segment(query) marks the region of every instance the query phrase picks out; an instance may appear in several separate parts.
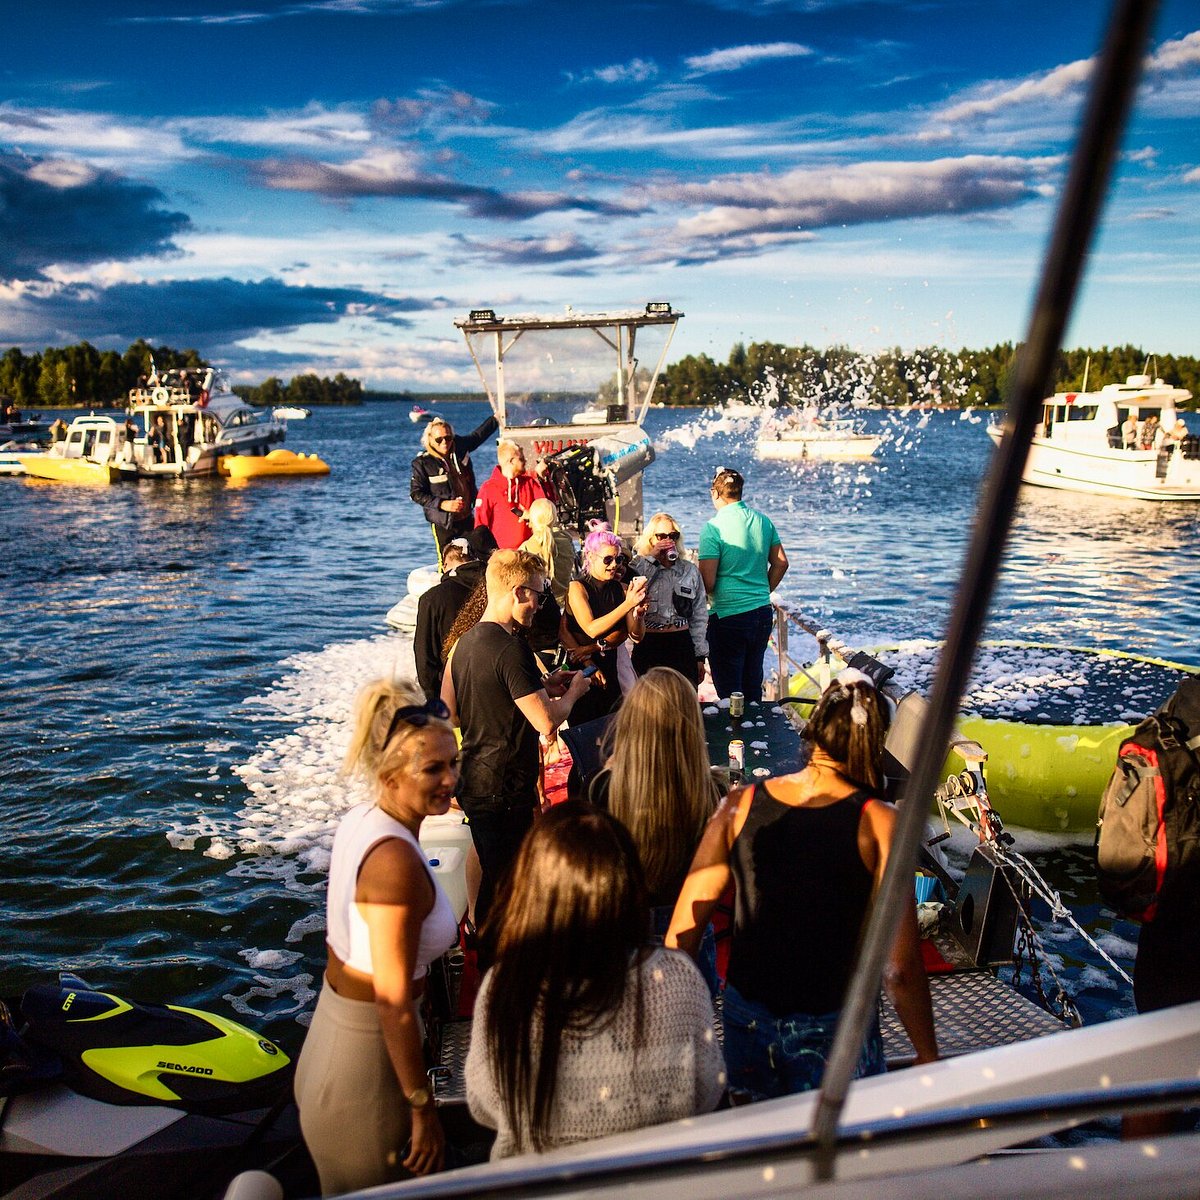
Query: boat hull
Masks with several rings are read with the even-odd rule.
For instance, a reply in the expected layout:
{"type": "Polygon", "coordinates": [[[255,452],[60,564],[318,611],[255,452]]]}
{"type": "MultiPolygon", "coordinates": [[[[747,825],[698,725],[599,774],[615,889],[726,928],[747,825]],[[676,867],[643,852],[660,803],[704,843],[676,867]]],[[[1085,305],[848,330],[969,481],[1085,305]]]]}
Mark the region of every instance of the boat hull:
{"type": "Polygon", "coordinates": [[[79,485],[105,486],[120,480],[122,472],[112,463],[100,463],[78,458],[64,458],[50,454],[29,454],[16,456],[26,476],[43,480],[79,485]]]}
{"type": "MultiPolygon", "coordinates": [[[[1031,443],[1022,479],[1027,484],[1088,494],[1154,501],[1200,501],[1200,460],[1185,458],[1177,451],[1170,456],[1160,477],[1159,453],[1154,450],[1134,450],[1099,447],[1073,447],[1036,435],[1031,443]]],[[[994,442],[999,442],[1001,430],[993,426],[988,431],[994,442]]]]}
{"type": "Polygon", "coordinates": [[[867,434],[829,437],[815,436],[782,436],[778,438],[760,438],[757,444],[758,459],[766,461],[786,461],[808,459],[817,459],[829,461],[844,461],[867,460],[873,458],[882,442],[882,437],[867,434]]]}

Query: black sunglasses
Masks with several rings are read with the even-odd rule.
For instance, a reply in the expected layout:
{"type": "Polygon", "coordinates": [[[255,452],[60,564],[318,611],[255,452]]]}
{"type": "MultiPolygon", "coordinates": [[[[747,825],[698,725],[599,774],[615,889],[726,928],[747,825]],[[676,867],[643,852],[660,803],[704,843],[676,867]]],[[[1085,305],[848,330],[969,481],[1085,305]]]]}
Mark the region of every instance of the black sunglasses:
{"type": "Polygon", "coordinates": [[[433,443],[446,443],[452,441],[453,439],[452,435],[446,435],[442,436],[437,436],[430,439],[433,443]]]}
{"type": "Polygon", "coordinates": [[[614,555],[604,555],[600,561],[605,566],[610,566],[614,563],[620,561],[620,556],[614,555]]]}
{"type": "Polygon", "coordinates": [[[518,589],[526,591],[537,597],[538,609],[542,608],[548,601],[552,594],[552,584],[547,580],[540,592],[536,591],[528,585],[516,585],[518,589]]]}
{"type": "Polygon", "coordinates": [[[387,746],[401,723],[408,724],[416,728],[425,728],[432,719],[448,720],[451,712],[440,698],[436,698],[423,705],[411,705],[402,707],[396,710],[390,722],[382,745],[387,746]]]}
{"type": "Polygon", "coordinates": [[[660,531],[654,535],[656,539],[660,540],[666,538],[676,542],[680,540],[681,534],[679,530],[673,530],[669,531],[660,531]]]}

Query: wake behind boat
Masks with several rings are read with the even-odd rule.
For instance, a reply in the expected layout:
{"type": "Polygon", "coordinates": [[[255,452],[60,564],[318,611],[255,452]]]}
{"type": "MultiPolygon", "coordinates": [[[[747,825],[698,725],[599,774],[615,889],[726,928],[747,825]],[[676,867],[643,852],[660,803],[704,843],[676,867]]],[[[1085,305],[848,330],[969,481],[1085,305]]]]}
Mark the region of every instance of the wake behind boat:
{"type": "MultiPolygon", "coordinates": [[[[1042,419],[1036,427],[1022,478],[1024,483],[1070,491],[1147,500],[1200,501],[1200,438],[1186,428],[1177,407],[1191,398],[1191,392],[1145,374],[1129,376],[1124,384],[1108,384],[1098,392],[1059,392],[1043,401],[1042,419]]],[[[990,426],[987,433],[998,445],[1003,433],[1002,426],[990,426]]]]}

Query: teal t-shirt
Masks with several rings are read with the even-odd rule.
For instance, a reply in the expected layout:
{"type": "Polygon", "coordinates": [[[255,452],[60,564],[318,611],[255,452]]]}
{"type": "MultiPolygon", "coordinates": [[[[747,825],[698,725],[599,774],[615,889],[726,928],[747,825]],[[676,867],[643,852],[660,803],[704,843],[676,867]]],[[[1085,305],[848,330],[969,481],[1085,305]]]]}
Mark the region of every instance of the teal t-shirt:
{"type": "Polygon", "coordinates": [[[722,618],[753,610],[769,603],[768,556],[770,549],[781,541],[773,523],[763,514],[738,501],[724,505],[700,532],[698,559],[718,559],[715,588],[710,597],[710,611],[722,618]]]}

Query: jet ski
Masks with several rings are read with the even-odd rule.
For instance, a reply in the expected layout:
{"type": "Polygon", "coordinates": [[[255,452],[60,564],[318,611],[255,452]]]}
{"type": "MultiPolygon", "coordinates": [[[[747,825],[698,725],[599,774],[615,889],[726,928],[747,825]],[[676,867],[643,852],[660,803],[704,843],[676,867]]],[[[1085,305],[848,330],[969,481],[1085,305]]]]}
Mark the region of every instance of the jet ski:
{"type": "Polygon", "coordinates": [[[34,985],[18,1000],[0,1003],[0,1170],[6,1200],[99,1200],[114,1197],[212,1197],[240,1170],[269,1167],[296,1194],[314,1194],[319,1188],[301,1139],[291,1091],[293,1064],[281,1048],[255,1031],[215,1014],[181,1006],[145,1004],[95,989],[77,976],[63,973],[56,984],[34,985]]]}

